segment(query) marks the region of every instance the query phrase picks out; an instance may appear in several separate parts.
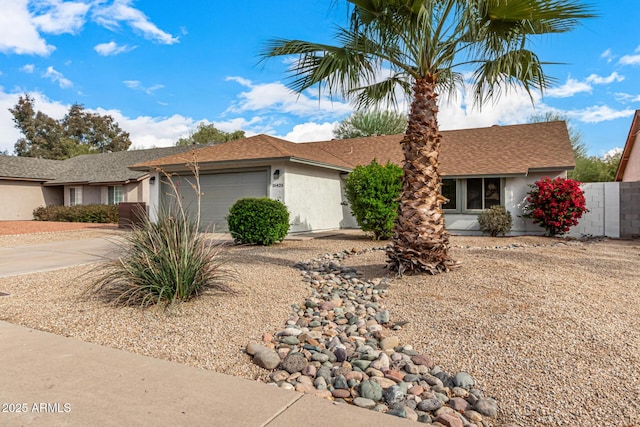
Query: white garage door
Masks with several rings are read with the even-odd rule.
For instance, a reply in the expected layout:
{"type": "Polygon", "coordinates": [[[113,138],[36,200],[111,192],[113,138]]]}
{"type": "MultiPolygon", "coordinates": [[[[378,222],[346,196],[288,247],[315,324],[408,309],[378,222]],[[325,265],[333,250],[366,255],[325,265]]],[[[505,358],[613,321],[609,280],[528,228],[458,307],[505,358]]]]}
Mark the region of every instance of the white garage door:
{"type": "MultiPolygon", "coordinates": [[[[268,175],[267,170],[241,172],[210,174],[204,174],[200,176],[201,198],[201,227],[209,230],[222,231],[228,231],[226,218],[230,207],[239,199],[247,197],[267,197],[268,175]]],[[[192,186],[194,179],[187,177],[174,178],[184,206],[192,210],[197,209],[197,198],[192,186]]],[[[170,201],[172,192],[169,185],[165,183],[163,187],[163,191],[165,202],[170,201]]]]}

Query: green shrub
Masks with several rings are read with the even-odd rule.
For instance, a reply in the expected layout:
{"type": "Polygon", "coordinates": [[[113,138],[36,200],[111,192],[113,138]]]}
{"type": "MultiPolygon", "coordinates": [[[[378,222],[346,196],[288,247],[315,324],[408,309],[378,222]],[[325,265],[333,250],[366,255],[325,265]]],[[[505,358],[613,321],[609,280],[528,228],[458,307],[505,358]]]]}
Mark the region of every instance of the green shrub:
{"type": "Polygon", "coordinates": [[[381,165],[374,159],[368,166],[357,166],[348,176],[345,183],[346,196],[356,220],[363,231],[373,232],[375,240],[391,238],[394,222],[398,213],[399,198],[402,187],[402,170],[399,166],[389,163],[381,165]]]}
{"type": "Polygon", "coordinates": [[[90,205],[62,206],[49,206],[36,208],[33,212],[34,219],[40,221],[76,222],[99,223],[118,223],[118,205],[112,205],[92,204],[90,205]]]}
{"type": "Polygon", "coordinates": [[[134,226],[132,232],[124,235],[124,241],[120,243],[122,255],[116,260],[102,264],[98,268],[98,276],[92,288],[111,302],[118,305],[139,305],[144,307],[161,303],[172,304],[186,301],[209,290],[219,290],[227,292],[233,292],[229,287],[223,284],[223,280],[231,275],[223,266],[219,259],[221,245],[213,243],[203,234],[198,231],[199,224],[197,219],[188,215],[182,207],[168,209],[162,209],[155,224],[146,216],[142,223],[134,226]]]}
{"type": "Polygon", "coordinates": [[[227,220],[230,233],[237,243],[255,244],[268,246],[281,241],[285,238],[289,230],[289,213],[285,205],[279,201],[267,198],[244,198],[237,201],[230,209],[227,220]]]}
{"type": "Polygon", "coordinates": [[[480,225],[480,228],[483,233],[488,233],[493,237],[494,237],[500,234],[504,236],[511,231],[512,225],[512,218],[511,214],[504,206],[498,205],[494,205],[487,209],[483,210],[478,216],[478,221],[480,225]]]}

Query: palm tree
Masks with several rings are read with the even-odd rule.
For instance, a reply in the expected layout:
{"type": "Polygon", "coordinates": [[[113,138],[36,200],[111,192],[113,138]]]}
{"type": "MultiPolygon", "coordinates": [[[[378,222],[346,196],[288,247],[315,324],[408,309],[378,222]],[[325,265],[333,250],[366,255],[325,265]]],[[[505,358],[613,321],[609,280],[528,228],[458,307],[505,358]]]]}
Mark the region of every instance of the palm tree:
{"type": "Polygon", "coordinates": [[[352,11],[349,28],[337,28],[336,46],[296,40],[275,39],[268,42],[262,56],[266,58],[287,55],[298,55],[298,60],[292,63],[289,72],[292,78],[289,87],[298,93],[316,85],[331,96],[339,94],[354,101],[359,108],[396,103],[395,92],[400,87],[411,103],[407,129],[401,144],[405,157],[402,195],[391,248],[387,252],[389,268],[399,274],[410,272],[440,273],[458,265],[449,256],[449,236],[445,229],[441,206],[447,199],[442,196],[438,157],[441,141],[437,119],[439,93],[452,94],[464,81],[460,71],[473,70],[471,81],[477,106],[499,96],[503,91],[520,86],[531,95],[533,90],[544,90],[551,82],[542,70],[543,62],[527,47],[534,36],[570,31],[582,19],[594,16],[589,7],[576,0],[347,0],[352,11]]]}

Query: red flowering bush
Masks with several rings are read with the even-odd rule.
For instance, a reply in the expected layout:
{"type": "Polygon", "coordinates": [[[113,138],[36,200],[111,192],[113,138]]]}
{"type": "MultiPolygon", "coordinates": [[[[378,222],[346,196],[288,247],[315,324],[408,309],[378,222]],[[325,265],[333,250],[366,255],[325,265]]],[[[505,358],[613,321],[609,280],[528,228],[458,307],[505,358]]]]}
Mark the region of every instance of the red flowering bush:
{"type": "Polygon", "coordinates": [[[552,179],[545,177],[534,184],[526,199],[525,212],[524,217],[533,219],[533,223],[545,228],[549,236],[561,235],[569,231],[570,227],[578,224],[578,220],[582,217],[583,213],[588,212],[586,208],[584,194],[577,181],[571,179],[559,178],[552,179]]]}

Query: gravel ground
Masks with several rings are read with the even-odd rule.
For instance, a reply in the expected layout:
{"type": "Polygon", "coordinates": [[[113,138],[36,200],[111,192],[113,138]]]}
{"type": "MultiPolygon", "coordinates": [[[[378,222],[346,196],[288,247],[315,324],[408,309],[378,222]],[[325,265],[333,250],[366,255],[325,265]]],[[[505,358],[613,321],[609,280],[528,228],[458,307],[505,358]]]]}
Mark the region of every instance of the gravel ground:
{"type": "MultiPolygon", "coordinates": [[[[506,238],[452,237],[453,256],[464,263],[459,270],[437,276],[409,276],[393,280],[386,302],[393,321],[405,320],[409,323],[397,334],[403,342],[429,354],[446,372],[468,371],[487,395],[497,399],[500,411],[495,425],[541,426],[580,425],[617,426],[640,425],[640,293],[638,274],[640,270],[640,241],[563,242],[539,237],[506,238]]],[[[354,234],[312,240],[288,241],[271,248],[234,247],[224,252],[225,263],[238,272],[238,278],[229,283],[239,294],[211,294],[169,310],[110,307],[84,292],[90,283],[90,265],[30,275],[0,279],[0,290],[12,295],[0,298],[0,320],[143,354],[250,379],[264,380],[269,373],[251,363],[243,351],[248,341],[259,341],[264,333],[281,329],[290,312],[290,303],[303,301],[308,292],[292,264],[328,252],[381,245],[354,234]]],[[[373,252],[349,258],[346,263],[358,267],[367,279],[385,276],[383,252],[373,252]]],[[[28,236],[31,244],[50,240],[54,234],[28,236]]],[[[55,233],[56,238],[74,238],[83,232],[55,233]]],[[[0,238],[0,245],[11,246],[5,238],[0,238]]]]}

